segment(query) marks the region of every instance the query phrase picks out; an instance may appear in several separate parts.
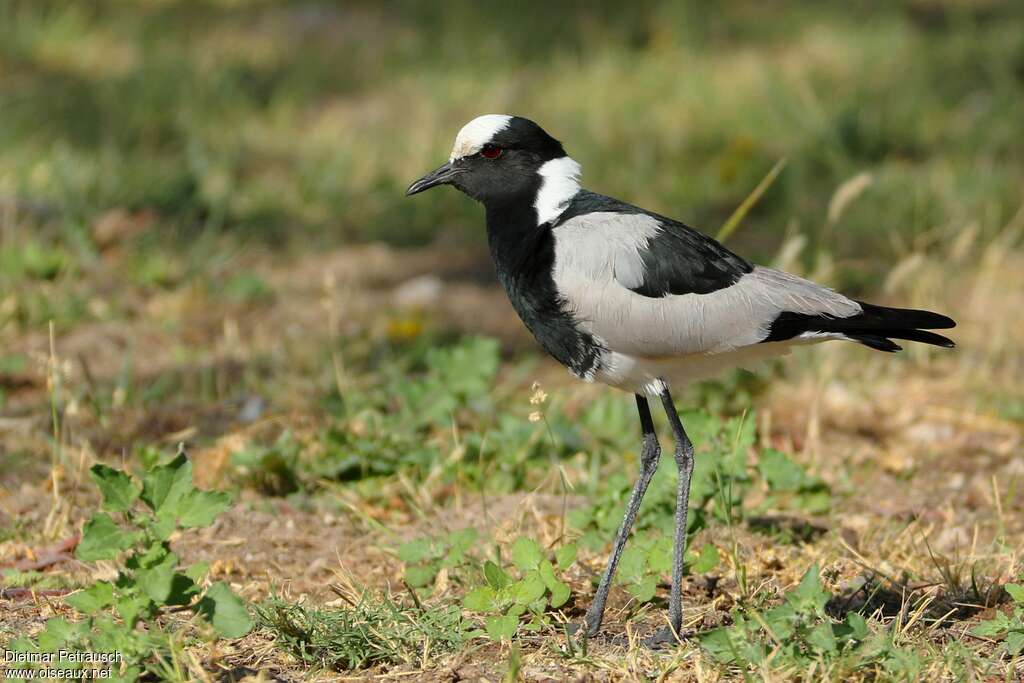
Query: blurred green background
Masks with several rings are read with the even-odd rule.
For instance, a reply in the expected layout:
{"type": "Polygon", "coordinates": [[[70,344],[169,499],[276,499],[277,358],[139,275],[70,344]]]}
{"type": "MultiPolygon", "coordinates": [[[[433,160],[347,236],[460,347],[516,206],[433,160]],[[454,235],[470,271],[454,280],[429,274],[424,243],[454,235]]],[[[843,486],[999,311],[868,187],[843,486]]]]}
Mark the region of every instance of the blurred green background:
{"type": "Polygon", "coordinates": [[[533,118],[559,138],[584,167],[585,186],[671,215],[713,234],[781,157],[789,164],[734,236],[733,247],[763,260],[773,256],[787,233],[805,235],[809,262],[825,251],[839,259],[839,284],[867,287],[901,257],[954,239],[970,226],[982,240],[998,231],[1019,208],[1024,177],[1024,2],[746,2],[525,2],[68,2],[1,0],[0,16],[0,203],[32,219],[38,235],[67,242],[86,263],[94,240],[88,227],[111,208],[154,212],[160,229],[146,239],[178,239],[212,231],[302,248],[378,239],[400,246],[483,239],[481,211],[455,192],[435,192],[409,201],[401,195],[407,183],[443,160],[460,125],[481,112],[510,112],[533,118]],[[828,202],[845,180],[869,172],[871,182],[838,220],[827,220],[828,202]]]}

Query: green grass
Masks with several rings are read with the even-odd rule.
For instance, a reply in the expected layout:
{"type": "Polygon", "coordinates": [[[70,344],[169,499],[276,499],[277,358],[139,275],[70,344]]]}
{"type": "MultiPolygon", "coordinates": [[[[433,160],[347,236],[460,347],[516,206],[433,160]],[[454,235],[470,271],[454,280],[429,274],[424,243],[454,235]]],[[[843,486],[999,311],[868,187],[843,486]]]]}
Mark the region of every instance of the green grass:
{"type": "Polygon", "coordinates": [[[332,671],[356,670],[374,666],[423,665],[435,657],[452,652],[467,643],[470,627],[457,607],[425,607],[417,601],[402,602],[396,595],[365,593],[354,598],[344,598],[347,605],[326,609],[272,597],[255,608],[260,624],[274,636],[278,645],[307,667],[332,671]]]}

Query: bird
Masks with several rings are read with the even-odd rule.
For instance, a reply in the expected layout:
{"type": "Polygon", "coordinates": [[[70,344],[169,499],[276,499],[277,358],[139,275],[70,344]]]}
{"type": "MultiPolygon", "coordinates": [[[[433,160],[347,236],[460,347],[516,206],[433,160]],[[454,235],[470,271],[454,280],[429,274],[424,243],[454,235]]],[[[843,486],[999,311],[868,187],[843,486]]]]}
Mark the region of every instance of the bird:
{"type": "Polygon", "coordinates": [[[792,347],[834,340],[852,341],[881,352],[901,351],[894,339],[953,348],[953,340],[928,330],[955,328],[953,319],[932,311],[885,307],[856,300],[809,280],[748,261],[714,239],[678,221],[581,187],[581,168],[558,141],[528,117],[487,113],[467,122],[457,134],[448,161],[408,186],[407,197],[441,185],[451,185],[484,206],[489,250],[499,280],[519,317],[542,348],[578,378],[634,393],[641,429],[640,470],[584,623],[576,626],[591,638],[600,632],[611,581],[661,454],[648,399],[661,402],[673,434],[678,475],[671,583],[667,623],[644,641],[651,648],[682,641],[682,593],[689,490],[695,453],[670,391],[733,367],[749,368],[757,362],[787,353],[792,347]]]}

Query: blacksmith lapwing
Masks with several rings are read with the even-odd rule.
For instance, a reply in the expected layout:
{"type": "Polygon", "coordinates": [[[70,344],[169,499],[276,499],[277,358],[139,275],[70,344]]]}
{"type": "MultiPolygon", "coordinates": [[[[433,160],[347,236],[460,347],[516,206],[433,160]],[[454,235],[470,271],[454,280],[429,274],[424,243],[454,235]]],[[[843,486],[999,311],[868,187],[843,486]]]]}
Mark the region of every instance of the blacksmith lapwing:
{"type": "Polygon", "coordinates": [[[746,261],[713,239],[681,223],[627,203],[580,188],[581,166],[565,153],[562,145],[535,123],[519,116],[483,115],[469,122],[458,133],[448,162],[409,186],[408,196],[447,183],[485,205],[489,246],[498,276],[516,312],[543,348],[581,380],[600,382],[635,394],[643,437],[640,472],[585,624],[588,634],[599,632],[611,580],[643,497],[661,456],[647,397],[659,396],[675,436],[675,459],[679,472],[669,624],[648,640],[649,645],[676,641],[681,635],[681,593],[689,486],[693,465],[693,448],[674,406],[670,389],[735,366],[746,367],[757,361],[786,353],[791,346],[833,339],[854,341],[879,351],[900,351],[893,338],[953,348],[951,339],[925,330],[955,327],[954,320],[934,312],[883,307],[854,300],[805,279],[746,261]]]}

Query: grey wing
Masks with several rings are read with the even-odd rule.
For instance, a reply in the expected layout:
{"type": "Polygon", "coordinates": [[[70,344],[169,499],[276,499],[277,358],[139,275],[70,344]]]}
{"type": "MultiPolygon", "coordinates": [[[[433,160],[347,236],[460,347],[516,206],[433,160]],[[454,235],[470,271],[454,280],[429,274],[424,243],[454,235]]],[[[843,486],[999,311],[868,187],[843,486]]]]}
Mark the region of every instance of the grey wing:
{"type": "MultiPolygon", "coordinates": [[[[860,304],[824,286],[769,268],[754,266],[727,285],[706,293],[667,294],[658,298],[638,292],[645,280],[644,251],[664,228],[656,218],[643,214],[594,213],[574,218],[554,230],[556,244],[554,278],[560,297],[578,325],[599,339],[610,350],[643,357],[664,357],[700,353],[723,353],[767,340],[773,322],[784,312],[841,318],[857,315],[862,311],[860,304]]],[[[661,253],[658,257],[661,261],[670,260],[673,255],[661,253]]],[[[679,254],[681,260],[693,258],[692,254],[679,254]]]]}

